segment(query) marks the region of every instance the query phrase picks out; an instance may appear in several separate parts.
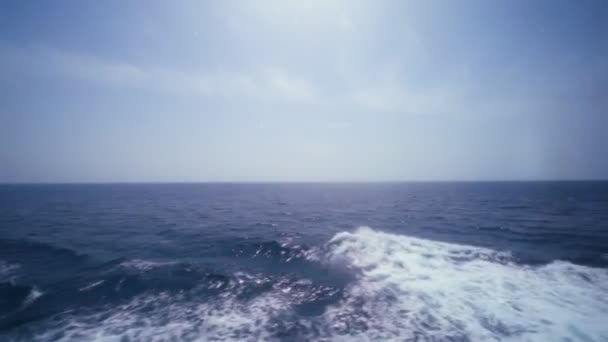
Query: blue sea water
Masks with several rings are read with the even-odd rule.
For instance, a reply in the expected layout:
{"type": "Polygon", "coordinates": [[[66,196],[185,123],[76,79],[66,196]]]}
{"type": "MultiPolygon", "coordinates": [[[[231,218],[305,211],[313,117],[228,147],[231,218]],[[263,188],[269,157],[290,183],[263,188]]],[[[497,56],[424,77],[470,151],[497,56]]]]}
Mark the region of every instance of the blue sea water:
{"type": "Polygon", "coordinates": [[[476,183],[243,184],[0,185],[0,341],[335,341],[393,340],[398,341],[608,341],[608,182],[484,182],[476,183]]]}

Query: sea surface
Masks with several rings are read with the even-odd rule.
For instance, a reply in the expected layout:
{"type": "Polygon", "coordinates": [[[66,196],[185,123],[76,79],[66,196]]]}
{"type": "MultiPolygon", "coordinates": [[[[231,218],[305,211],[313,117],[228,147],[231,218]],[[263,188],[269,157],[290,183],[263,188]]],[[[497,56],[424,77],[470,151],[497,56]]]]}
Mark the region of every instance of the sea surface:
{"type": "Polygon", "coordinates": [[[0,185],[0,341],[496,341],[608,341],[608,182],[467,182],[463,183],[209,184],[0,185]]]}

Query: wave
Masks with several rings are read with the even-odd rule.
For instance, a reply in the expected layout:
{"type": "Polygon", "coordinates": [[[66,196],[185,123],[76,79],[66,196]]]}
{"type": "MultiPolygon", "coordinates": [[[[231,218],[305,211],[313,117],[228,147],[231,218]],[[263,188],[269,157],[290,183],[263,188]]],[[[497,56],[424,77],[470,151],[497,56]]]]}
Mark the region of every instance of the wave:
{"type": "Polygon", "coordinates": [[[0,283],[0,331],[2,328],[6,319],[19,312],[27,308],[40,297],[45,294],[36,287],[37,286],[22,285],[11,283],[0,283]]]}
{"type": "Polygon", "coordinates": [[[348,297],[342,305],[331,308],[326,314],[329,321],[337,322],[339,330],[345,334],[387,339],[466,340],[484,341],[507,340],[533,340],[544,341],[564,339],[591,341],[602,341],[608,339],[608,328],[604,323],[608,307],[608,275],[605,269],[596,269],[559,261],[544,266],[534,267],[515,264],[508,254],[483,248],[450,244],[378,232],[365,227],[353,233],[338,233],[328,244],[326,259],[330,262],[338,262],[359,271],[359,279],[348,288],[348,297]]]}
{"type": "Polygon", "coordinates": [[[241,341],[276,340],[282,334],[291,329],[297,317],[314,316],[320,314],[309,307],[312,302],[327,305],[340,299],[340,289],[318,284],[306,279],[292,279],[288,277],[272,277],[265,275],[239,272],[229,277],[218,274],[207,274],[202,277],[198,287],[189,292],[173,293],[165,291],[137,296],[126,304],[89,311],[72,312],[69,316],[57,317],[37,324],[37,333],[26,331],[13,336],[13,340],[44,341],[50,340],[63,341],[91,341],[95,340],[114,341],[132,340],[153,341],[179,340],[186,341],[228,340],[241,341]],[[201,295],[209,300],[201,300],[201,295]]]}
{"type": "Polygon", "coordinates": [[[71,249],[62,247],[55,246],[51,244],[25,239],[0,239],[0,253],[5,259],[19,257],[31,257],[33,256],[38,257],[42,256],[45,257],[81,259],[87,258],[86,257],[71,249]]]}
{"type": "Polygon", "coordinates": [[[22,307],[26,300],[33,290],[31,286],[20,285],[9,283],[0,283],[0,319],[4,318],[7,315],[12,312],[17,310],[22,307]]]}
{"type": "Polygon", "coordinates": [[[63,278],[65,274],[77,274],[82,268],[87,266],[90,261],[90,257],[84,254],[81,254],[72,249],[56,246],[51,244],[23,239],[0,239],[0,259],[5,261],[5,264],[0,263],[0,281],[6,277],[7,267],[14,273],[18,267],[19,272],[13,275],[13,280],[17,278],[21,281],[41,283],[50,283],[59,281],[63,278]]]}
{"type": "MultiPolygon", "coordinates": [[[[608,327],[604,323],[608,310],[608,274],[606,270],[557,261],[541,266],[520,265],[508,253],[484,248],[439,242],[380,232],[367,228],[360,228],[355,231],[338,233],[324,245],[306,250],[305,259],[335,272],[346,270],[352,275],[352,281],[338,286],[321,283],[311,278],[238,272],[231,275],[205,274],[198,278],[198,285],[188,291],[143,293],[123,304],[95,309],[89,312],[76,312],[39,323],[41,334],[27,335],[27,340],[85,341],[102,339],[107,341],[138,340],[154,341],[175,340],[195,341],[220,340],[254,341],[259,340],[328,340],[471,341],[550,341],[554,340],[595,341],[608,341],[608,327]]],[[[261,243],[261,256],[267,249],[280,256],[285,247],[261,243]]],[[[107,285],[90,283],[92,290],[107,285]]]]}

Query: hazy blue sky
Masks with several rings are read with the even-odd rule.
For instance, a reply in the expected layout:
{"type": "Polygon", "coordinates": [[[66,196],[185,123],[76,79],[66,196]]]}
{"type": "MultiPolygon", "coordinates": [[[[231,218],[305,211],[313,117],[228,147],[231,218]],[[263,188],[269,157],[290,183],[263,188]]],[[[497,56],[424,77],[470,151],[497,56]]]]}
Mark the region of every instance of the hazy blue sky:
{"type": "Polygon", "coordinates": [[[608,1],[365,1],[316,0],[300,1],[4,1],[0,1],[0,182],[133,181],[253,181],[567,179],[608,178],[608,1]]]}

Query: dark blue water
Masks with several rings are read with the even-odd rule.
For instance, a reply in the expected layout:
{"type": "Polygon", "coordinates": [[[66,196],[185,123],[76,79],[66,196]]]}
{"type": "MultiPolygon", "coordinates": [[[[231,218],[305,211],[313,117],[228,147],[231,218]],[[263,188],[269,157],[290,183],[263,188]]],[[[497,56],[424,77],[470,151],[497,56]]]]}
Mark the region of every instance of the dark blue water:
{"type": "Polygon", "coordinates": [[[0,185],[0,340],[124,341],[293,340],[511,341],[608,341],[608,182],[519,182],[513,183],[269,184],[0,185]]]}

